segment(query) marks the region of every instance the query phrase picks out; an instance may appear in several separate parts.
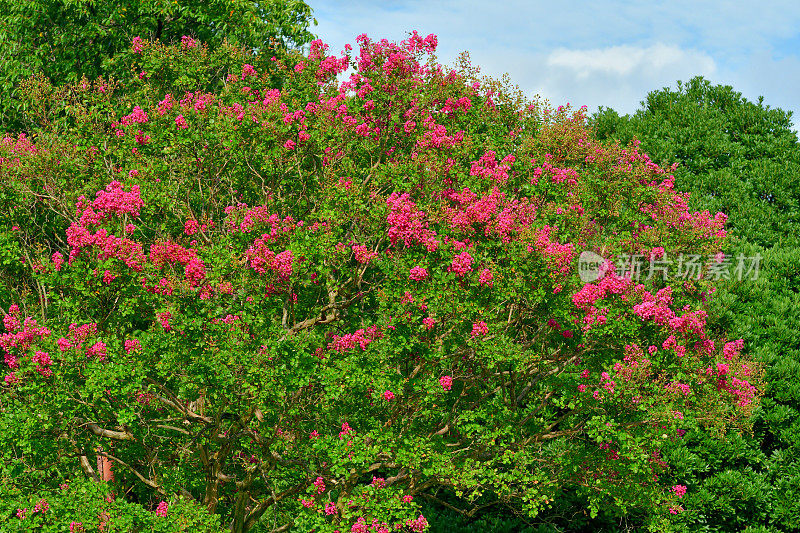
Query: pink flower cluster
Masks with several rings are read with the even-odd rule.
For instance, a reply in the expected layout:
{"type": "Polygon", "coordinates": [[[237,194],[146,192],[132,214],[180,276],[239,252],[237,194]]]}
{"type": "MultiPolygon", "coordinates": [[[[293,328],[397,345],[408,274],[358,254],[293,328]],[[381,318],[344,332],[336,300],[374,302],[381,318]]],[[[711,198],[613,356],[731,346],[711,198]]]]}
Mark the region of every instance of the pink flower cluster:
{"type": "Polygon", "coordinates": [[[489,150],[478,160],[473,162],[471,168],[470,175],[494,181],[496,183],[501,185],[506,183],[509,178],[509,172],[516,159],[513,155],[506,156],[499,163],[496,159],[496,152],[489,150]]]}
{"type": "Polygon", "coordinates": [[[454,256],[450,266],[448,267],[448,271],[452,272],[461,277],[465,276],[468,272],[472,271],[473,257],[466,251],[454,256]]]}
{"type": "Polygon", "coordinates": [[[374,258],[378,257],[378,253],[370,251],[366,246],[359,244],[353,244],[351,248],[354,254],[355,260],[362,264],[369,264],[374,258]]]}
{"type": "Polygon", "coordinates": [[[199,41],[187,35],[183,35],[181,38],[181,44],[184,49],[188,49],[195,48],[199,45],[199,41]]]}
{"type": "Polygon", "coordinates": [[[199,286],[206,277],[205,263],[197,256],[197,251],[192,248],[187,249],[180,245],[168,241],[153,244],[150,249],[150,260],[153,265],[160,268],[168,264],[173,264],[177,263],[184,266],[184,274],[187,281],[194,287],[199,286]]]}
{"type": "Polygon", "coordinates": [[[440,377],[439,382],[442,387],[444,391],[450,391],[452,387],[453,380],[451,376],[450,375],[447,375],[440,377]]]}
{"type": "Polygon", "coordinates": [[[474,323],[472,328],[471,337],[474,338],[479,336],[483,336],[487,335],[489,331],[488,326],[484,321],[478,321],[474,323]]]}
{"type": "Polygon", "coordinates": [[[553,273],[564,275],[569,271],[572,261],[575,255],[574,247],[572,243],[562,244],[550,239],[554,228],[550,226],[544,226],[537,234],[535,242],[535,247],[544,258],[553,273]]]}
{"type": "MultiPolygon", "coordinates": [[[[12,305],[3,320],[4,325],[7,332],[0,335],[0,347],[4,352],[4,358],[5,362],[11,369],[15,369],[19,367],[18,358],[18,354],[24,354],[36,341],[46,339],[51,333],[47,327],[39,327],[35,319],[29,317],[25,318],[24,322],[20,321],[19,312],[20,310],[18,305],[12,305]]],[[[47,359],[49,362],[49,355],[47,359]]]]}
{"type": "MultiPolygon", "coordinates": [[[[96,198],[93,202],[91,207],[84,210],[81,217],[81,221],[96,224],[113,214],[118,216],[129,215],[133,217],[138,217],[143,206],[143,200],[141,199],[139,186],[135,185],[131,187],[130,191],[125,191],[123,185],[118,181],[112,181],[104,189],[96,193],[96,198]]],[[[84,198],[80,197],[79,203],[84,198]]]]}
{"type": "Polygon", "coordinates": [[[409,279],[416,281],[422,281],[428,278],[428,271],[424,268],[419,266],[415,266],[410,269],[409,279]]]}
{"type": "Polygon", "coordinates": [[[169,504],[165,501],[161,501],[158,505],[155,514],[160,517],[165,517],[167,516],[169,504]]]}
{"type": "Polygon", "coordinates": [[[399,194],[395,192],[387,199],[387,204],[390,208],[390,212],[386,219],[389,225],[388,234],[392,246],[396,246],[401,239],[405,246],[409,247],[415,244],[423,244],[431,253],[437,249],[439,243],[435,239],[436,233],[428,228],[424,213],[417,208],[415,203],[411,200],[408,193],[399,194]]]}
{"type": "Polygon", "coordinates": [[[333,340],[328,347],[340,353],[351,350],[358,346],[363,350],[366,350],[367,346],[383,336],[377,326],[373,325],[365,329],[359,329],[353,333],[346,334],[342,336],[334,335],[333,340]]]}
{"type": "Polygon", "coordinates": [[[126,354],[128,354],[134,351],[141,349],[141,342],[137,339],[127,339],[124,343],[124,347],[126,354]]]}
{"type": "Polygon", "coordinates": [[[448,135],[447,128],[441,124],[437,124],[432,116],[428,116],[423,122],[425,129],[424,133],[417,141],[416,145],[419,150],[428,149],[440,149],[453,148],[463,141],[464,135],[464,131],[459,131],[452,135],[448,135]]]}
{"type": "Polygon", "coordinates": [[[145,43],[139,36],[135,36],[132,40],[132,52],[135,54],[141,54],[145,47],[145,43]]]}
{"type": "Polygon", "coordinates": [[[146,123],[150,120],[147,114],[140,106],[135,106],[132,112],[128,115],[123,116],[120,120],[120,124],[125,126],[134,124],[139,123],[146,123]]]}

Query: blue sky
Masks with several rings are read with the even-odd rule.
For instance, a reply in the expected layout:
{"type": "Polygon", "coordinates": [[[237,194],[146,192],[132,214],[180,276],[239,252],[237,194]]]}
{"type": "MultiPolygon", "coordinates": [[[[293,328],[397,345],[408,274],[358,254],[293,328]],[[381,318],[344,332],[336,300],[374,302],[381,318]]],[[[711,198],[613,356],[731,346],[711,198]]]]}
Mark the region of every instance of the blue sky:
{"type": "Polygon", "coordinates": [[[355,0],[308,0],[319,24],[312,30],[331,46],[331,52],[339,52],[347,42],[355,46],[355,37],[363,32],[373,39],[403,40],[414,29],[424,36],[432,32],[439,37],[438,60],[445,65],[453,64],[460,52],[468,51],[474,65],[480,66],[483,74],[498,76],[507,72],[529,97],[539,94],[555,105],[570,103],[574,106],[587,105],[592,112],[601,104],[626,114],[635,111],[648,92],[701,74],[713,83],[730,85],[752,101],[763,95],[767,105],[793,111],[795,125],[800,124],[800,1],[639,1],[581,0],[541,1],[407,0],[399,2],[355,0]]]}

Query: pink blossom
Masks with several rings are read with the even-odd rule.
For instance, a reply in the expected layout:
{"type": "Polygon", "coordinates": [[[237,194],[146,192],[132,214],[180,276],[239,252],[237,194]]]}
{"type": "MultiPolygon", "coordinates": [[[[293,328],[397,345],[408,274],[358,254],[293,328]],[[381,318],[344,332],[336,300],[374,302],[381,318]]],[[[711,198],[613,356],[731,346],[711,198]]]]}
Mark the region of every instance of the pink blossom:
{"type": "Polygon", "coordinates": [[[387,401],[392,401],[395,397],[394,393],[388,390],[386,390],[383,394],[383,398],[387,401]]]}
{"type": "Polygon", "coordinates": [[[161,517],[165,517],[167,516],[169,504],[165,501],[161,501],[158,505],[156,510],[155,512],[157,516],[161,517]]]}
{"type": "Polygon", "coordinates": [[[473,324],[472,332],[471,333],[471,337],[474,338],[478,336],[483,336],[487,335],[489,331],[488,326],[484,321],[478,321],[473,324]]]}
{"type": "Polygon", "coordinates": [[[686,486],[682,485],[676,485],[672,487],[672,491],[680,498],[681,498],[686,494],[687,488],[686,486]]]}
{"type": "Polygon", "coordinates": [[[178,114],[180,115],[176,116],[175,121],[176,126],[180,129],[187,129],[188,127],[188,123],[184,116],[182,114],[178,114]]]}
{"type": "Polygon", "coordinates": [[[450,375],[447,375],[440,377],[439,382],[442,387],[444,391],[450,391],[452,387],[453,381],[452,377],[450,375]]]}
{"type": "Polygon", "coordinates": [[[135,36],[132,40],[132,49],[133,53],[137,54],[141,54],[144,49],[144,41],[139,36],[135,36]]]}
{"type": "Polygon", "coordinates": [[[493,282],[494,276],[490,269],[484,269],[480,272],[479,279],[479,284],[484,286],[493,287],[493,282]]]}
{"type": "Polygon", "coordinates": [[[52,256],[51,260],[54,264],[54,267],[56,271],[60,271],[64,262],[64,258],[62,254],[58,252],[55,252],[52,256]]]}
{"type": "Polygon", "coordinates": [[[199,41],[189,36],[183,35],[181,38],[181,43],[183,48],[186,49],[197,48],[199,41]]]}
{"type": "Polygon", "coordinates": [[[421,281],[427,279],[428,275],[428,271],[424,268],[419,266],[411,267],[409,278],[416,281],[421,281]]]}
{"type": "Polygon", "coordinates": [[[458,276],[463,277],[468,272],[472,270],[473,257],[466,251],[454,257],[451,264],[448,268],[448,270],[457,274],[458,276]]]}
{"type": "Polygon", "coordinates": [[[127,339],[124,344],[124,348],[127,355],[133,351],[141,349],[141,342],[137,339],[127,339]]]}

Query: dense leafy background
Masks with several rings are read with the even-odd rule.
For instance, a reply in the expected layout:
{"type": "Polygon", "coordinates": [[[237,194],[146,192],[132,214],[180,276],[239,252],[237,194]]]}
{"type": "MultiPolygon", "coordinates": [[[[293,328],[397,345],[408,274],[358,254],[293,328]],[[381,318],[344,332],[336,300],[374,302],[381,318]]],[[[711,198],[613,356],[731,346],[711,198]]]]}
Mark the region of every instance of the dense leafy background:
{"type": "Polygon", "coordinates": [[[631,116],[620,116],[611,109],[602,110],[592,118],[599,137],[625,142],[638,138],[642,149],[660,164],[681,163],[675,171],[676,188],[692,192],[691,203],[697,209],[722,210],[730,215],[729,224],[735,237],[726,253],[763,256],[760,278],[755,281],[728,284],[715,294],[713,304],[719,318],[716,326],[744,339],[748,351],[765,364],[767,388],[762,408],[756,412],[754,434],[730,434],[725,442],[696,433],[672,453],[670,462],[683,478],[691,481],[692,492],[686,505],[692,510],[682,515],[688,530],[735,531],[761,526],[774,531],[794,531],[800,521],[800,354],[800,331],[796,325],[800,312],[800,219],[800,147],[787,112],[747,100],[729,86],[716,85],[697,77],[675,89],[663,89],[649,93],[640,110],[631,116]]]}
{"type": "Polygon", "coordinates": [[[201,40],[215,48],[227,39],[234,46],[281,56],[284,50],[306,44],[314,37],[308,30],[312,20],[311,8],[300,0],[270,0],[257,2],[248,0],[131,0],[127,1],[107,0],[0,0],[0,7],[0,85],[0,129],[18,130],[27,126],[21,113],[26,105],[19,92],[19,84],[30,76],[42,73],[56,85],[76,81],[86,75],[91,81],[98,76],[127,77],[131,62],[130,40],[137,36],[146,40],[157,39],[164,43],[174,43],[185,35],[201,40]]]}

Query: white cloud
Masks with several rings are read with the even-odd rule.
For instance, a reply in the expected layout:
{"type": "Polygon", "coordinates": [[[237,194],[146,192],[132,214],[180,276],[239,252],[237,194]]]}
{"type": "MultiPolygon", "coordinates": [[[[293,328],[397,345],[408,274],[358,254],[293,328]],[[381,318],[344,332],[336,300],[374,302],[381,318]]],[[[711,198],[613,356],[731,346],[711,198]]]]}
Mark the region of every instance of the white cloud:
{"type": "Polygon", "coordinates": [[[557,49],[548,55],[546,65],[551,68],[562,69],[573,72],[580,79],[585,79],[592,75],[609,74],[626,77],[646,74],[653,75],[666,71],[688,70],[712,74],[717,70],[714,60],[705,53],[682,49],[676,46],[659,43],[648,47],[637,47],[628,45],[614,46],[601,49],[581,50],[557,49]]]}

